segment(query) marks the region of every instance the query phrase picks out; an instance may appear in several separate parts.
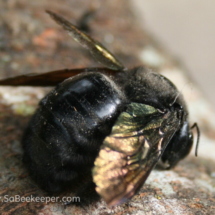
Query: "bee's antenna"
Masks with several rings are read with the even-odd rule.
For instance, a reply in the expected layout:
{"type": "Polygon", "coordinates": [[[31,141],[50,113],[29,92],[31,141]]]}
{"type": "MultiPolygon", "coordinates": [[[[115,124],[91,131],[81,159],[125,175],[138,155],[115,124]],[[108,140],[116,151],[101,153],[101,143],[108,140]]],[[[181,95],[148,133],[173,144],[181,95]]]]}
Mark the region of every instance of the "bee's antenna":
{"type": "Polygon", "coordinates": [[[197,123],[194,123],[191,128],[191,129],[196,128],[197,132],[197,139],[196,144],[195,155],[197,158],[197,154],[199,145],[200,134],[200,130],[197,123]]]}
{"type": "Polygon", "coordinates": [[[175,103],[181,92],[178,92],[174,99],[172,103],[170,103],[170,107],[175,103]]]}
{"type": "Polygon", "coordinates": [[[187,84],[188,84],[190,83],[185,83],[181,90],[179,91],[178,92],[175,97],[172,103],[170,103],[170,107],[174,104],[179,96],[182,92],[184,88],[185,88],[187,84]]]}

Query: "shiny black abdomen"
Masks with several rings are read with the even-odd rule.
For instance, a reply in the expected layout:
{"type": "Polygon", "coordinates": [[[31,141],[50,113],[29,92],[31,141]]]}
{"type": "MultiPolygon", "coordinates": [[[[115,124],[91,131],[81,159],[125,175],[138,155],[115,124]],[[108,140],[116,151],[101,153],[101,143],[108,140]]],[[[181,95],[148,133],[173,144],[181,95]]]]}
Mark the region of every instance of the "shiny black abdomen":
{"type": "Polygon", "coordinates": [[[126,100],[121,92],[114,83],[106,76],[100,73],[95,73],[86,73],[67,79],[59,85],[53,90],[41,101],[38,109],[32,118],[23,137],[24,157],[24,161],[27,165],[33,178],[45,189],[52,192],[56,192],[60,191],[69,184],[71,184],[82,177],[86,177],[91,174],[91,169],[104,139],[109,134],[116,119],[125,107],[126,100]]]}

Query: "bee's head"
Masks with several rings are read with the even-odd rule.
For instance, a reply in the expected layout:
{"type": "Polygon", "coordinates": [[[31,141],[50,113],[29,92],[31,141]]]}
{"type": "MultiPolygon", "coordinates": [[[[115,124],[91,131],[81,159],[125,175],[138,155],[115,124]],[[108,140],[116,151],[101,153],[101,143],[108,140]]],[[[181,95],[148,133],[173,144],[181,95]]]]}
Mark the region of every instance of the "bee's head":
{"type": "Polygon", "coordinates": [[[166,164],[168,169],[173,168],[178,162],[189,154],[192,148],[193,142],[193,137],[192,128],[196,127],[198,136],[196,148],[196,157],[197,155],[197,151],[200,133],[198,126],[196,123],[191,127],[189,127],[188,120],[188,114],[186,110],[186,106],[184,106],[182,98],[178,98],[180,99],[176,102],[175,103],[176,99],[171,105],[170,103],[170,109],[173,111],[177,111],[178,118],[181,122],[180,128],[178,129],[170,141],[161,158],[162,161],[166,164]]]}
{"type": "Polygon", "coordinates": [[[197,139],[196,150],[195,154],[197,157],[197,152],[200,134],[200,132],[197,124],[196,123],[190,128],[187,120],[185,121],[183,121],[183,123],[179,130],[177,131],[169,143],[162,156],[161,159],[166,165],[167,163],[167,168],[170,169],[174,167],[179,161],[188,155],[191,150],[193,143],[193,137],[192,128],[196,127],[197,131],[197,139]]]}

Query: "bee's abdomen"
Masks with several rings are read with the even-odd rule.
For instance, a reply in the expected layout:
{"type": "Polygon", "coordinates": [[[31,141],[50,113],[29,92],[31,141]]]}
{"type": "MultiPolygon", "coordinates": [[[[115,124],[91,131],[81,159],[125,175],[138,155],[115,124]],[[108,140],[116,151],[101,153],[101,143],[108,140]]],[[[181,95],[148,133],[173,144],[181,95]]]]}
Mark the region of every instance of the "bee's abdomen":
{"type": "Polygon", "coordinates": [[[118,115],[125,108],[125,99],[123,94],[110,79],[100,73],[85,73],[73,78],[68,79],[61,83],[40,102],[40,106],[32,118],[26,131],[23,138],[24,154],[24,161],[27,165],[33,178],[44,188],[49,191],[55,192],[60,190],[69,183],[72,183],[83,175],[90,174],[95,158],[104,139],[111,131],[111,129],[118,115]]]}

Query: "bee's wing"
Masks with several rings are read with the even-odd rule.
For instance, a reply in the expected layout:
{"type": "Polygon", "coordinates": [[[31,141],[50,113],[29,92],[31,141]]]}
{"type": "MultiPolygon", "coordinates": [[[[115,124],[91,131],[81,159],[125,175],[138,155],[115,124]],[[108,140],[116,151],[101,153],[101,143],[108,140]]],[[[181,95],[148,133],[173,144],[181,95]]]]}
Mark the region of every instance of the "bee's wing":
{"type": "Polygon", "coordinates": [[[178,128],[180,122],[177,116],[176,112],[170,112],[162,113],[158,110],[148,105],[133,103],[131,103],[126,111],[121,113],[112,129],[111,134],[105,138],[98,156],[95,161],[95,165],[93,169],[93,180],[97,186],[96,191],[102,196],[109,206],[120,204],[126,201],[134,195],[138,191],[145,181],[155,165],[158,161],[167,145],[178,128]]]}
{"type": "Polygon", "coordinates": [[[80,73],[85,72],[102,72],[110,74],[115,74],[117,71],[105,68],[83,68],[81,69],[66,69],[54,71],[49,72],[40,74],[34,73],[32,73],[24,75],[17,76],[1,80],[0,81],[0,86],[55,86],[59,83],[70,77],[72,77],[80,73]]]}
{"type": "Polygon", "coordinates": [[[93,39],[88,35],[83,32],[77,28],[72,24],[61,16],[55,13],[48,10],[46,12],[60,25],[66,30],[70,33],[68,34],[71,35],[74,39],[77,42],[81,45],[86,49],[88,49],[95,59],[102,64],[107,67],[114,70],[124,70],[125,68],[119,60],[99,42],[93,39]]]}

